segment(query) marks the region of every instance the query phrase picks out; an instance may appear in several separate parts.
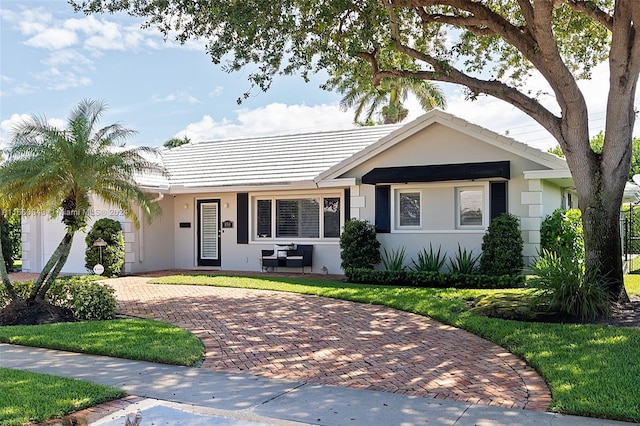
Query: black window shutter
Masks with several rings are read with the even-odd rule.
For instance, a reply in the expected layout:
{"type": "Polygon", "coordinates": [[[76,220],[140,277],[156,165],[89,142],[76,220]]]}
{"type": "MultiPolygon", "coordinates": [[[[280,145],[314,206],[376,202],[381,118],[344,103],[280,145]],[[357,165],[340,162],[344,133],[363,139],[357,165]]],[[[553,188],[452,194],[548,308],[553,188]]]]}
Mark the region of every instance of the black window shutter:
{"type": "Polygon", "coordinates": [[[375,224],[376,232],[381,233],[391,233],[391,198],[390,200],[391,193],[389,185],[376,185],[375,190],[375,224]]]}
{"type": "Polygon", "coordinates": [[[248,244],[249,240],[249,193],[237,193],[237,244],[248,244]]]}
{"type": "Polygon", "coordinates": [[[350,209],[350,188],[345,188],[344,191],[344,218],[345,222],[351,219],[350,214],[351,216],[350,209]]]}
{"type": "Polygon", "coordinates": [[[507,205],[507,182],[505,181],[490,182],[490,219],[492,220],[500,215],[500,214],[508,212],[507,205]]]}

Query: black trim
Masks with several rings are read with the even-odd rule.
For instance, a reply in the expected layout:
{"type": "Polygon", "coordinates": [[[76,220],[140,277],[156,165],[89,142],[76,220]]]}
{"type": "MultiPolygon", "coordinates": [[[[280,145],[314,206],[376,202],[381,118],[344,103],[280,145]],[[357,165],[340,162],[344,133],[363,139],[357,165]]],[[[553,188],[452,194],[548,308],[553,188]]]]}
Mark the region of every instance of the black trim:
{"type": "Polygon", "coordinates": [[[197,203],[197,266],[221,266],[221,237],[220,214],[220,199],[207,199],[205,200],[198,200],[197,203]],[[201,219],[200,208],[202,204],[217,204],[218,210],[218,259],[201,259],[201,236],[202,226],[201,219]]]}
{"type": "Polygon", "coordinates": [[[503,213],[506,213],[508,210],[507,200],[508,194],[507,188],[508,188],[506,181],[498,181],[494,182],[490,182],[490,219],[491,221],[503,213]]]}
{"type": "Polygon", "coordinates": [[[350,188],[345,188],[344,191],[344,220],[345,222],[351,219],[350,216],[350,211],[351,207],[350,206],[350,197],[351,199],[350,192],[350,188]]]}
{"type": "Polygon", "coordinates": [[[391,233],[391,191],[389,185],[377,185],[375,188],[375,228],[377,233],[391,233]]]}
{"type": "Polygon", "coordinates": [[[498,161],[496,162],[470,163],[460,164],[431,165],[375,168],[367,173],[362,177],[362,183],[371,184],[388,183],[429,182],[482,179],[499,178],[510,179],[510,161],[498,161]]]}
{"type": "Polygon", "coordinates": [[[249,193],[237,193],[237,244],[249,244],[249,193]]]}

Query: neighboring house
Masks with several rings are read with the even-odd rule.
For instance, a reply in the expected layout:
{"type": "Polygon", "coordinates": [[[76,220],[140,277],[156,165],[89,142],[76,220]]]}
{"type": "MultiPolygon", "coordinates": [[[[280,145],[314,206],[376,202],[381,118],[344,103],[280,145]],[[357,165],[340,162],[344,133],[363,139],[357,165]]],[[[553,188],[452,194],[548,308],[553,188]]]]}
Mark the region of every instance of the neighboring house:
{"type": "MultiPolygon", "coordinates": [[[[282,243],[313,244],[313,272],[341,273],[339,235],[345,221],[352,217],[375,223],[381,245],[389,250],[405,247],[408,260],[424,247],[438,247],[452,255],[460,245],[479,255],[483,236],[492,218],[503,212],[509,212],[521,218],[525,261],[530,262],[539,249],[541,221],[558,207],[577,207],[577,200],[568,168],[564,160],[478,126],[439,110],[434,110],[405,125],[378,126],[328,132],[193,143],[162,152],[162,160],[170,174],[169,179],[145,176],[139,182],[149,191],[156,194],[164,214],[136,230],[130,222],[98,201],[95,207],[95,217],[111,216],[124,223],[126,245],[126,274],[163,269],[211,269],[261,271],[261,251],[282,243]]],[[[62,237],[62,225],[39,216],[25,216],[23,220],[23,271],[39,271],[62,237]]],[[[78,234],[65,272],[84,272],[84,235],[78,234]]]]}

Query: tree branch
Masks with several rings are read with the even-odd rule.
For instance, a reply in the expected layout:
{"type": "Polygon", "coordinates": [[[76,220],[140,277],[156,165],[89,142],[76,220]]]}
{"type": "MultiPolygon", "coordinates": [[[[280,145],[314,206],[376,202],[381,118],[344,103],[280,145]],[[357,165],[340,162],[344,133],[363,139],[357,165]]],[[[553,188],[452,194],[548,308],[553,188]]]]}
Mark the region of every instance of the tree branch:
{"type": "Polygon", "coordinates": [[[606,27],[609,31],[613,31],[613,17],[608,13],[604,11],[595,5],[595,2],[587,0],[568,0],[567,3],[572,9],[581,12],[585,14],[595,21],[606,27]]]}

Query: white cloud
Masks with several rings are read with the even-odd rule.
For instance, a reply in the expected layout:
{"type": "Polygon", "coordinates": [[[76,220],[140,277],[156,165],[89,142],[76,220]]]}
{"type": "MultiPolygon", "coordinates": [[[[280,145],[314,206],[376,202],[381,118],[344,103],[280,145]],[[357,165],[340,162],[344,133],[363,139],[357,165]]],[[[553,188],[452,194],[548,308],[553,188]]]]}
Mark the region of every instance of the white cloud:
{"type": "MultiPolygon", "coordinates": [[[[0,149],[8,145],[16,127],[32,121],[32,116],[28,114],[20,114],[14,113],[7,119],[0,121],[0,149]]],[[[59,129],[64,129],[66,124],[66,120],[55,118],[47,119],[48,124],[59,129]]]]}
{"type": "Polygon", "coordinates": [[[53,67],[50,69],[34,75],[39,80],[44,81],[48,89],[57,90],[65,90],[70,88],[85,87],[91,85],[91,79],[85,76],[78,75],[76,72],[63,70],[53,67]]]}
{"type": "Polygon", "coordinates": [[[201,103],[199,100],[185,91],[178,91],[174,93],[163,97],[155,94],[152,98],[152,102],[175,102],[192,104],[201,103]]]}
{"type": "Polygon", "coordinates": [[[32,47],[48,49],[49,50],[55,50],[67,48],[78,43],[78,38],[75,32],[60,28],[46,28],[39,32],[34,36],[28,39],[25,44],[32,47]]]}
{"type": "Polygon", "coordinates": [[[201,121],[189,124],[186,128],[174,136],[179,137],[188,136],[193,142],[221,139],[228,139],[260,135],[314,132],[331,129],[342,129],[354,127],[352,112],[341,112],[337,105],[319,105],[315,106],[297,105],[287,105],[280,103],[273,103],[261,108],[251,110],[245,109],[237,110],[235,119],[224,118],[217,123],[210,115],[205,115],[201,121]]]}
{"type": "Polygon", "coordinates": [[[68,66],[72,66],[77,69],[81,66],[88,66],[92,68],[94,62],[74,49],[66,49],[53,52],[42,62],[52,67],[68,66]]]}

